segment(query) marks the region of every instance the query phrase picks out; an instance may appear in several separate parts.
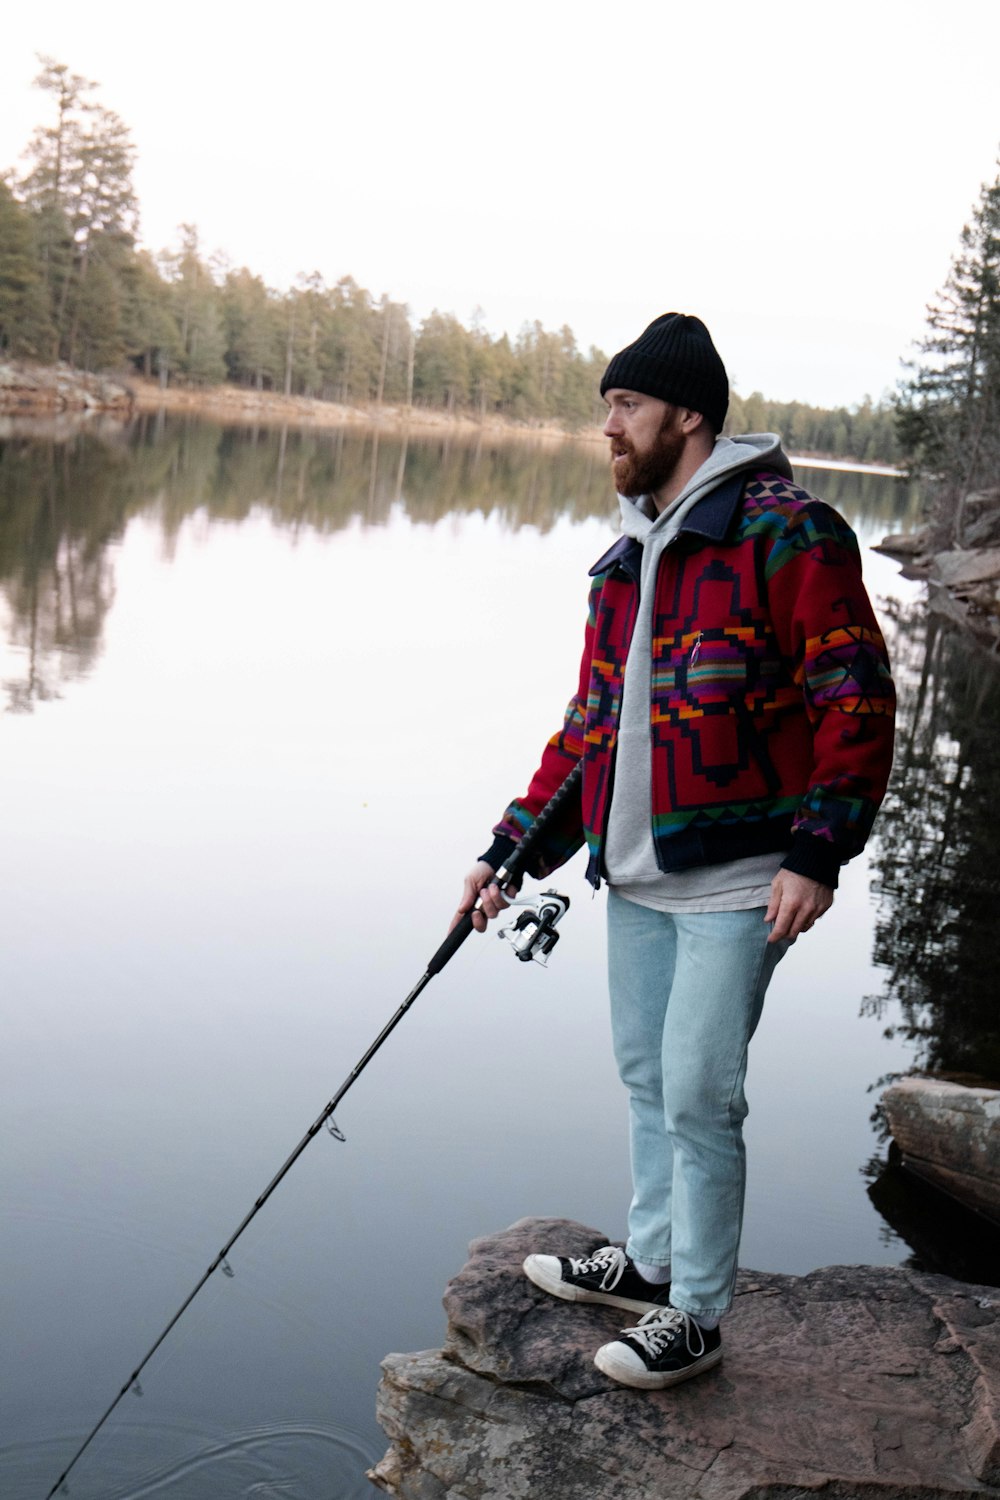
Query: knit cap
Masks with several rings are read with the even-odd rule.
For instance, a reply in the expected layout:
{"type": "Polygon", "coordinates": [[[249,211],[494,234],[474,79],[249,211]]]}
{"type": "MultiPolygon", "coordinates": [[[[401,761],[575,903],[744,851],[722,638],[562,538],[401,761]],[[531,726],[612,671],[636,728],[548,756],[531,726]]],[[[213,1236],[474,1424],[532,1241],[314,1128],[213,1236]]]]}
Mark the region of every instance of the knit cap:
{"type": "Polygon", "coordinates": [[[639,338],[612,358],[601,381],[601,394],[612,388],[632,390],[702,413],[717,433],[722,427],[729,403],[729,386],[725,368],[706,327],[697,317],[672,312],[656,317],[639,338]]]}

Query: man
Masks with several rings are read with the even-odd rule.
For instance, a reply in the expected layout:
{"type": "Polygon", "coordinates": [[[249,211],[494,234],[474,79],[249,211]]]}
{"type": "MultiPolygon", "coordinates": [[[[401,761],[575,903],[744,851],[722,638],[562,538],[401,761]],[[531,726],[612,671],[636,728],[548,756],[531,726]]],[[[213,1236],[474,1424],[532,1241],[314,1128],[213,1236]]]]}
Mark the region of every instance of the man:
{"type": "Polygon", "coordinates": [[[729,404],[726,370],[702,321],[669,312],[611,360],[601,384],[624,535],[594,567],[580,684],[524,798],[508,806],[489,849],[466,878],[459,914],[472,910],[478,931],[506,905],[491,877],[578,759],[584,763],[581,797],[544,843],[532,873],[541,878],[587,840],[591,883],[608,882],[609,981],[615,1058],[629,1095],[633,1192],[625,1250],[608,1245],[585,1259],[530,1254],[523,1269],[535,1285],[565,1300],[604,1303],[642,1316],[595,1354],[596,1365],[614,1380],[644,1389],[670,1386],[715,1365],[723,1357],[719,1324],[732,1300],[743,1209],[746,1056],[771,975],[786,949],[831,906],[841,864],[862,849],[886,786],[891,761],[893,693],[884,644],[863,586],[856,538],[838,514],[797,486],[777,436],[718,437],[729,404]]]}

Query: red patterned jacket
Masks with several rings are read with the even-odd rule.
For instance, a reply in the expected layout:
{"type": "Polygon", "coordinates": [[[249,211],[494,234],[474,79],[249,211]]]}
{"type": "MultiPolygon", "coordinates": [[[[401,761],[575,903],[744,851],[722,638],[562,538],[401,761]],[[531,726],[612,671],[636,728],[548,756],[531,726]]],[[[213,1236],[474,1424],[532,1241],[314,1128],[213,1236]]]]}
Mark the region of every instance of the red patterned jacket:
{"type": "MultiPolygon", "coordinates": [[[[659,561],[654,609],[650,715],[652,743],[652,833],[658,865],[666,873],[784,849],[786,868],[836,887],[840,865],[862,849],[886,787],[892,756],[894,694],[885,647],[862,581],[855,534],[835,511],[793,483],[767,470],[738,474],[694,505],[659,561]]],[[[581,794],[545,840],[531,873],[541,878],[587,842],[590,855],[587,877],[597,887],[603,874],[602,849],[612,788],[625,663],[637,613],[641,545],[623,536],[591,570],[590,606],[578,689],[568,705],[563,726],[550,740],[525,797],[512,803],[495,829],[496,841],[483,857],[496,869],[581,755],[585,761],[581,794]]]]}

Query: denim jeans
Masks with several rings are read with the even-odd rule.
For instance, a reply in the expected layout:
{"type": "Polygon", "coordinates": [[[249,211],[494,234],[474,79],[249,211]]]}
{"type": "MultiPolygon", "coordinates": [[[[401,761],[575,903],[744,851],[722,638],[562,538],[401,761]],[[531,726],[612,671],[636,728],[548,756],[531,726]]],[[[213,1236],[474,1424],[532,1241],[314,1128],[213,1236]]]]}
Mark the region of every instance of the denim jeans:
{"type": "Polygon", "coordinates": [[[629,1213],[627,1252],[635,1259],[671,1268],[671,1303],[690,1314],[719,1317],[731,1304],[742,1223],[745,1186],[745,1157],[742,1128],[748,1108],[744,1092],[748,1045],[759,1020],[768,982],[788,943],[769,944],[763,908],[711,913],[663,913],[626,900],[610,888],[608,902],[608,958],[613,1040],[619,1072],[629,1094],[631,1162],[634,1194],[629,1213]]]}

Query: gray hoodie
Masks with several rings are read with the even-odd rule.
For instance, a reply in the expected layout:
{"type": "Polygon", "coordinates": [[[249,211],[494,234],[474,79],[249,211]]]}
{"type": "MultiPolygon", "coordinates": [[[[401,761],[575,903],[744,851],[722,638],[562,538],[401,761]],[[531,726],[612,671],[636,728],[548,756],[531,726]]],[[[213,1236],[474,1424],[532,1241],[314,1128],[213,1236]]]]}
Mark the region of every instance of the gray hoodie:
{"type": "Polygon", "coordinates": [[[666,875],[657,868],[651,830],[650,690],[653,610],[657,569],[663,549],[677,534],[691,508],[724,481],[742,470],[766,469],[792,479],[791,467],[776,434],[752,434],[733,439],[718,437],[713,450],[676,499],[659,515],[648,495],[637,501],[619,496],[623,533],[642,543],[639,610],[626,664],[616,754],[615,780],[603,858],[609,883],[630,899],[663,910],[737,910],[767,903],[770,882],[784,858],[780,852],[666,875]]]}

